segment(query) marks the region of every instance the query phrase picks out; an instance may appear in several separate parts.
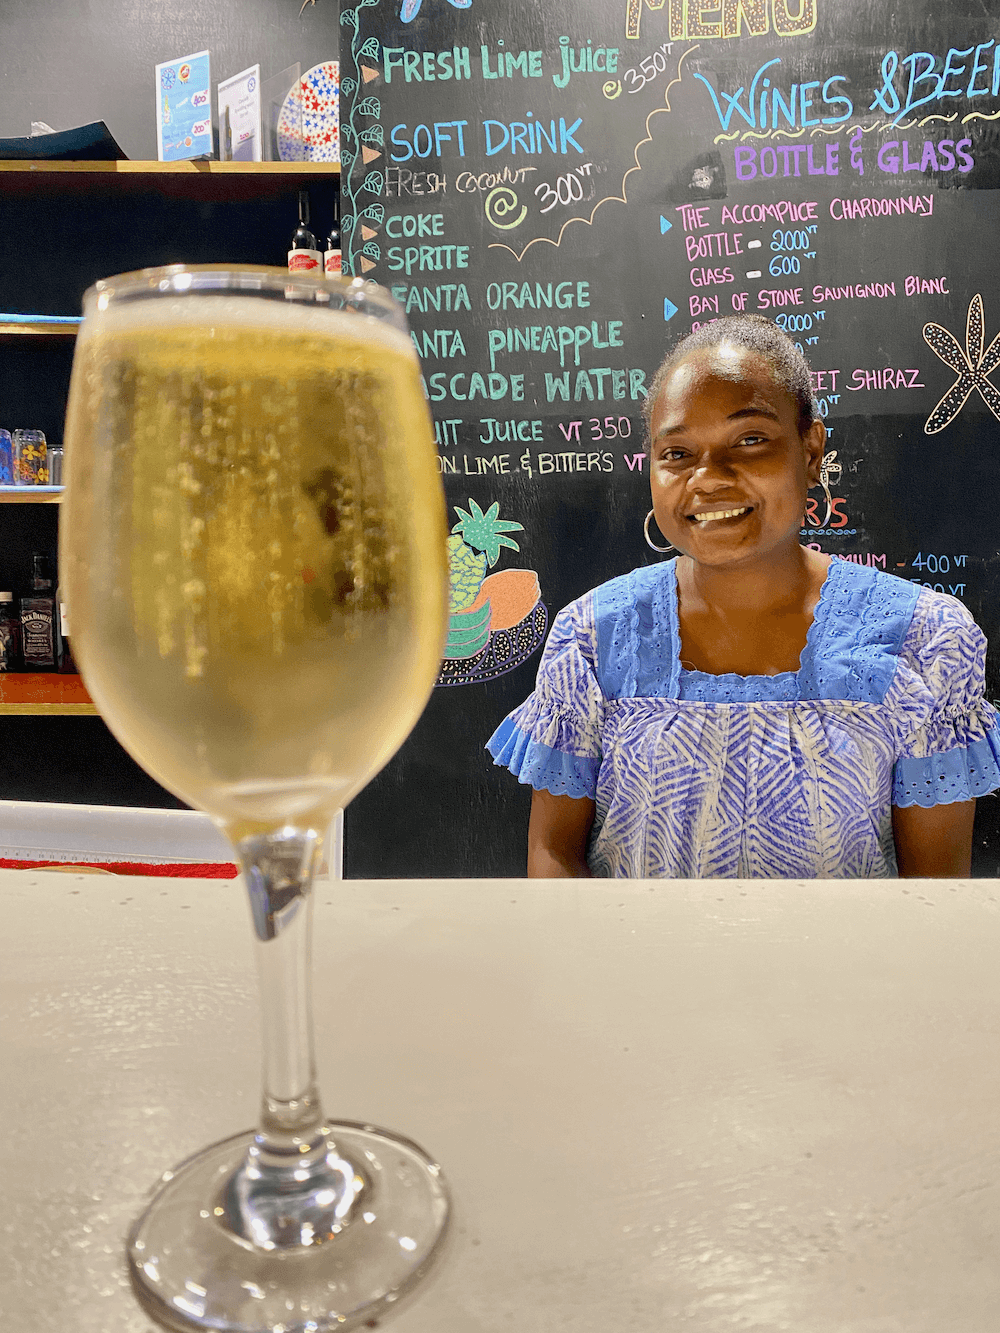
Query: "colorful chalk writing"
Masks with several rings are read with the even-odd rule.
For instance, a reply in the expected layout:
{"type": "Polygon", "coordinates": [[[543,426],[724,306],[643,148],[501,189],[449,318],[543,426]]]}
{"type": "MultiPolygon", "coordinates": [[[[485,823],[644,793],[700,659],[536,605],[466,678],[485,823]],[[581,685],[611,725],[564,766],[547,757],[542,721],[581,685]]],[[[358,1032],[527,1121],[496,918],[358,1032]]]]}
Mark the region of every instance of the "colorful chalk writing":
{"type": "MultiPolygon", "coordinates": [[[[706,7],[697,0],[675,0],[664,10],[665,0],[645,0],[646,8],[652,11],[663,11],[668,22],[670,37],[676,40],[691,39],[703,40],[761,37],[772,31],[779,36],[801,36],[813,31],[817,22],[817,0],[801,0],[794,12],[790,0],[722,0],[721,5],[706,7]]],[[[639,39],[643,0],[626,0],[625,33],[627,40],[639,39]]]]}
{"type": "Polygon", "coordinates": [[[995,98],[1000,94],[1000,47],[993,38],[962,50],[951,47],[945,57],[925,51],[914,51],[901,58],[895,49],[886,52],[881,63],[882,85],[875,91],[870,110],[878,109],[895,118],[895,124],[921,106],[950,103],[957,99],[966,101],[985,96],[995,98]]]}

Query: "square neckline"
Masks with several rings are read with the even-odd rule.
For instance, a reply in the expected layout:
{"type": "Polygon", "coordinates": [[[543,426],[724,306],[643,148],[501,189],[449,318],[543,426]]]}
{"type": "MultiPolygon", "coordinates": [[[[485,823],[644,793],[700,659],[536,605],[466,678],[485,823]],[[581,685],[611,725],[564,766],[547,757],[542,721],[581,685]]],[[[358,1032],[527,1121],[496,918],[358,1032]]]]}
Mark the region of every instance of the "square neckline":
{"type": "Polygon", "coordinates": [[[774,688],[777,681],[795,693],[779,694],[779,698],[798,698],[797,686],[804,674],[812,670],[813,663],[828,615],[838,576],[834,572],[836,567],[846,563],[831,556],[807,632],[805,643],[800,653],[798,666],[795,670],[770,674],[763,673],[743,675],[733,672],[713,673],[685,667],[680,657],[681,647],[679,619],[679,598],[676,572],[677,556],[667,562],[669,570],[666,590],[670,623],[673,630],[673,644],[674,668],[679,685],[683,679],[695,685],[701,682],[713,682],[702,688],[716,688],[719,683],[732,682],[742,687],[763,682],[769,682],[764,688],[774,688]]]}
{"type": "Polygon", "coordinates": [[[608,700],[661,698],[690,704],[793,703],[814,700],[846,699],[880,702],[900,663],[900,652],[920,598],[940,596],[886,572],[835,557],[822,584],[797,671],[770,676],[715,675],[680,669],[680,645],[674,559],[641,566],[590,591],[581,601],[581,614],[591,619],[592,653],[599,686],[608,700]]]}

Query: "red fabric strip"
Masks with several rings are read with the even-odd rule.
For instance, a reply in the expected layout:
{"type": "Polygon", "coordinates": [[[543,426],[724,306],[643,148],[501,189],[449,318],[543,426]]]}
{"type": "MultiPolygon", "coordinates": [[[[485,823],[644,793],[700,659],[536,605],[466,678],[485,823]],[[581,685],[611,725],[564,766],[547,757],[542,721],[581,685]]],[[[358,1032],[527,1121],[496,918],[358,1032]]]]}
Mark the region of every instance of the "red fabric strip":
{"type": "Polygon", "coordinates": [[[108,871],[114,874],[158,877],[207,878],[230,879],[236,878],[239,872],[238,867],[231,863],[167,863],[151,864],[130,862],[78,861],[69,862],[16,860],[0,858],[0,869],[39,869],[77,865],[108,871]]]}

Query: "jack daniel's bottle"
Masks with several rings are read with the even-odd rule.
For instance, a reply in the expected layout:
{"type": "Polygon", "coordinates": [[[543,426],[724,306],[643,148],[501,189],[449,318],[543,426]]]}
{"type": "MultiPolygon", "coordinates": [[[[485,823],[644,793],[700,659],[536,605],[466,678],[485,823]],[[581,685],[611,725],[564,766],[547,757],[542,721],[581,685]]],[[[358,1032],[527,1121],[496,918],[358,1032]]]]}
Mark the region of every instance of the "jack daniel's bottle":
{"type": "Polygon", "coordinates": [[[26,670],[52,670],[55,666],[55,604],[52,592],[52,582],[45,572],[45,557],[40,554],[33,554],[32,594],[21,600],[21,623],[24,666],[26,670]]]}

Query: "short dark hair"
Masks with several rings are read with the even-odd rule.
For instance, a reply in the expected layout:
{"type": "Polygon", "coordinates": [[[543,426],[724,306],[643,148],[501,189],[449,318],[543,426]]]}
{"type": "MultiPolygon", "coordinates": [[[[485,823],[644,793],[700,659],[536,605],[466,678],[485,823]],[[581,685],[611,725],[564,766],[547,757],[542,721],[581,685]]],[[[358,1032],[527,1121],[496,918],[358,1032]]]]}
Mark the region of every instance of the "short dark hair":
{"type": "Polygon", "coordinates": [[[643,412],[648,447],[651,436],[651,421],[656,402],[669,375],[679,362],[691,353],[728,342],[755,352],[770,365],[776,381],[796,400],[799,409],[798,428],[802,436],[820,415],[819,408],[812,389],[809,366],[804,356],[784,331],[771,321],[755,314],[737,314],[710,321],[681,339],[667,355],[656,372],[644,404],[643,412]]]}

